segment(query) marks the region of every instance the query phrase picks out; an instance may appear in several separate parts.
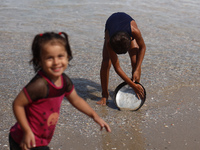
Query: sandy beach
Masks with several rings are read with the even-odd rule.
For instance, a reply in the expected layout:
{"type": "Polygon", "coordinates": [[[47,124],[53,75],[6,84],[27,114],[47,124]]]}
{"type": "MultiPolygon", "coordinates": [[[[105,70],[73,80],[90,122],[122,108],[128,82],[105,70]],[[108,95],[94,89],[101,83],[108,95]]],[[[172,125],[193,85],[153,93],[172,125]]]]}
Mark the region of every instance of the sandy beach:
{"type": "MultiPolygon", "coordinates": [[[[100,1],[96,0],[92,2],[88,0],[82,1],[57,1],[52,3],[47,1],[35,0],[26,1],[2,0],[0,7],[0,40],[0,110],[0,150],[9,150],[8,136],[10,128],[16,121],[12,111],[12,103],[14,99],[20,91],[30,80],[34,75],[33,67],[28,64],[31,58],[30,47],[35,34],[41,33],[47,31],[53,31],[57,32],[64,31],[68,33],[73,54],[73,59],[65,72],[72,80],[79,95],[84,98],[95,111],[110,125],[112,132],[108,133],[104,130],[100,132],[100,127],[92,120],[72,107],[70,103],[65,99],[63,100],[58,123],[52,140],[49,146],[54,150],[163,150],[199,150],[200,146],[200,120],[199,116],[200,112],[200,96],[199,92],[200,86],[200,42],[199,10],[200,5],[199,1],[193,0],[189,2],[183,0],[181,1],[139,1],[133,2],[128,0],[122,1],[109,1],[104,0],[100,1]],[[142,33],[147,48],[142,67],[141,83],[145,87],[147,94],[146,102],[139,111],[119,111],[113,101],[114,90],[123,81],[115,72],[112,66],[110,72],[110,77],[109,88],[110,96],[108,105],[104,107],[95,104],[101,97],[101,90],[99,73],[100,71],[102,51],[104,36],[104,26],[106,20],[113,12],[123,11],[131,15],[136,21],[142,33]]],[[[130,61],[127,54],[119,57],[121,67],[130,77],[131,73],[130,61]]]]}
{"type": "Polygon", "coordinates": [[[190,87],[182,87],[157,95],[149,95],[147,101],[142,109],[136,112],[124,111],[118,111],[111,100],[107,107],[100,107],[96,105],[94,101],[88,100],[89,104],[109,123],[112,129],[112,133],[106,133],[106,131],[99,132],[98,127],[90,120],[89,120],[80,114],[75,114],[74,116],[81,115],[84,119],[80,121],[82,125],[82,129],[76,127],[76,124],[72,123],[71,128],[67,125],[72,118],[67,121],[64,118],[60,120],[54,140],[50,143],[57,148],[61,148],[67,147],[67,149],[97,149],[110,150],[114,149],[125,150],[148,150],[152,149],[161,150],[167,149],[172,150],[176,149],[185,150],[193,149],[198,150],[200,143],[200,137],[198,132],[200,128],[198,125],[200,122],[198,115],[200,110],[199,107],[200,104],[198,90],[199,92],[199,87],[194,86],[190,87]],[[153,106],[151,100],[156,100],[157,98],[162,99],[162,102],[156,102],[153,106]],[[64,129],[68,134],[62,134],[64,129]]]}

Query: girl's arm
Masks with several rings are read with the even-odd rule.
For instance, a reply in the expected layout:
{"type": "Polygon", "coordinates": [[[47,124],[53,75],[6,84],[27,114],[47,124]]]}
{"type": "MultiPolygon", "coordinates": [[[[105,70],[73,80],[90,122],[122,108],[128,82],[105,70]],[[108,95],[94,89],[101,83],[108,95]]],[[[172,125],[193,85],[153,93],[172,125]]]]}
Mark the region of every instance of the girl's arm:
{"type": "Polygon", "coordinates": [[[109,126],[104,120],[100,118],[96,112],[91,108],[85,100],[84,100],[77,94],[75,88],[69,96],[67,96],[67,98],[72,105],[80,111],[92,118],[93,118],[93,120],[101,126],[101,131],[105,126],[105,129],[108,131],[106,132],[111,132],[111,130],[109,126]]]}
{"type": "Polygon", "coordinates": [[[17,120],[17,121],[22,129],[24,133],[23,138],[21,142],[20,147],[24,150],[34,147],[35,147],[35,138],[33,133],[28,123],[25,112],[25,106],[29,104],[29,102],[25,95],[23,91],[21,91],[16,98],[13,103],[13,111],[15,116],[17,120]]]}

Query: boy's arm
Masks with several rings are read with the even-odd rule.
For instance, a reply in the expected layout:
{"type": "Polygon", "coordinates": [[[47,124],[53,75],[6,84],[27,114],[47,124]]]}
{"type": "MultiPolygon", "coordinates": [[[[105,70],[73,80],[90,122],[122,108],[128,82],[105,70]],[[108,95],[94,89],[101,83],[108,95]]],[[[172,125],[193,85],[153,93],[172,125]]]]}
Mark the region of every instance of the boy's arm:
{"type": "Polygon", "coordinates": [[[17,121],[22,129],[24,133],[23,140],[21,142],[20,147],[22,147],[22,149],[26,149],[30,148],[35,147],[35,138],[33,133],[28,123],[25,112],[25,106],[29,104],[29,102],[25,95],[23,91],[21,91],[16,98],[13,103],[13,111],[17,120],[17,121]]]}
{"type": "Polygon", "coordinates": [[[134,83],[125,73],[121,68],[119,62],[118,56],[117,55],[112,49],[108,43],[107,45],[107,49],[108,49],[111,61],[116,72],[127,84],[133,88],[139,99],[141,98],[142,100],[144,96],[144,91],[142,87],[139,85],[134,83]]]}
{"type": "Polygon", "coordinates": [[[94,121],[98,123],[101,127],[102,130],[105,127],[108,132],[111,132],[111,130],[108,124],[98,116],[98,114],[89,106],[87,102],[80,97],[76,92],[75,88],[69,96],[67,96],[67,98],[72,105],[80,111],[92,118],[93,118],[94,121]]]}
{"type": "Polygon", "coordinates": [[[109,39],[110,41],[110,39],[108,31],[106,31],[105,36],[105,47],[108,52],[110,58],[113,66],[117,74],[128,84],[132,87],[134,87],[134,85],[132,84],[134,84],[130,79],[124,72],[121,68],[119,62],[118,56],[117,55],[113,50],[110,45],[109,39]]]}
{"type": "Polygon", "coordinates": [[[137,26],[136,22],[134,21],[132,21],[131,24],[131,28],[133,36],[134,38],[135,36],[135,39],[139,47],[139,49],[137,59],[136,67],[135,72],[138,72],[138,76],[140,71],[138,70],[141,68],[142,62],[143,61],[146,49],[146,46],[141,33],[137,26]]]}

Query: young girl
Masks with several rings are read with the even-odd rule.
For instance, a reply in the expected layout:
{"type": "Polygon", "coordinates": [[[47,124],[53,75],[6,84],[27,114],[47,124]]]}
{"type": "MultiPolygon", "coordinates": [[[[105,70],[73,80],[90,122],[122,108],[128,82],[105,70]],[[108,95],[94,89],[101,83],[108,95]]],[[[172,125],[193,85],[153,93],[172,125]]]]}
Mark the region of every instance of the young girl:
{"type": "Polygon", "coordinates": [[[69,43],[67,34],[63,32],[57,33],[52,32],[48,32],[43,34],[39,34],[35,36],[32,46],[32,51],[33,57],[31,61],[33,65],[34,69],[37,74],[33,78],[23,89],[16,98],[13,103],[13,109],[17,122],[10,130],[9,141],[11,150],[26,150],[31,148],[31,150],[49,150],[48,144],[49,144],[53,135],[55,128],[56,124],[58,120],[61,103],[64,97],[65,96],[73,106],[90,117],[101,126],[101,130],[104,126],[108,132],[111,132],[109,125],[98,116],[95,112],[82,98],[78,96],[76,92],[73,84],[69,77],[63,72],[68,67],[68,62],[72,59],[72,55],[69,43]]]}

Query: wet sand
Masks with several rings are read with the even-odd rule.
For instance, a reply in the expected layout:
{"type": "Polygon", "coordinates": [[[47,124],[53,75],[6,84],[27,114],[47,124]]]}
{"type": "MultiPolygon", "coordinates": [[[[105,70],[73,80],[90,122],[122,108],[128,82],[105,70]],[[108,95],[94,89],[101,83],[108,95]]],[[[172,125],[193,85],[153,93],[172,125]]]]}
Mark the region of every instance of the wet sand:
{"type": "MultiPolygon", "coordinates": [[[[108,106],[103,107],[95,104],[98,96],[98,94],[92,94],[94,99],[87,99],[87,101],[96,112],[110,125],[112,132],[108,134],[105,130],[101,131],[98,125],[89,118],[72,107],[67,100],[63,100],[60,118],[53,138],[50,144],[51,149],[72,150],[80,150],[85,149],[94,150],[111,150],[115,149],[120,150],[148,150],[152,149],[161,150],[165,149],[190,150],[188,149],[197,150],[200,146],[200,136],[198,131],[200,131],[200,118],[199,120],[200,105],[199,86],[178,87],[180,88],[158,94],[148,93],[146,103],[138,112],[126,111],[119,111],[114,104],[110,97],[108,106]],[[161,101],[152,103],[152,101],[156,101],[158,98],[161,101]]],[[[15,122],[11,112],[11,105],[8,104],[1,109],[7,113],[1,114],[0,119],[2,120],[1,127],[1,141],[0,146],[2,150],[7,150],[8,148],[7,133],[8,135],[9,126],[15,122]]]]}
{"type": "MultiPolygon", "coordinates": [[[[82,125],[77,128],[76,124],[72,124],[69,129],[68,122],[74,119],[72,118],[67,121],[61,117],[59,123],[55,136],[51,143],[56,149],[61,148],[62,149],[66,147],[69,149],[97,149],[110,150],[115,149],[122,150],[148,150],[153,149],[159,150],[168,149],[187,150],[192,149],[197,150],[200,146],[200,134],[199,136],[200,127],[197,125],[200,124],[199,114],[200,110],[200,102],[199,87],[192,86],[188,87],[180,87],[180,88],[165,92],[159,95],[148,94],[147,100],[144,106],[137,112],[125,111],[118,111],[111,100],[107,107],[101,107],[96,105],[94,101],[88,99],[88,103],[110,124],[113,133],[106,133],[106,131],[98,131],[99,127],[97,126],[90,120],[81,115],[78,117],[86,119],[79,120],[82,125]],[[163,101],[152,104],[151,100],[155,100],[159,99],[163,101]],[[62,134],[64,129],[67,134],[62,134]]],[[[63,105],[68,105],[64,103],[63,105]]]]}

